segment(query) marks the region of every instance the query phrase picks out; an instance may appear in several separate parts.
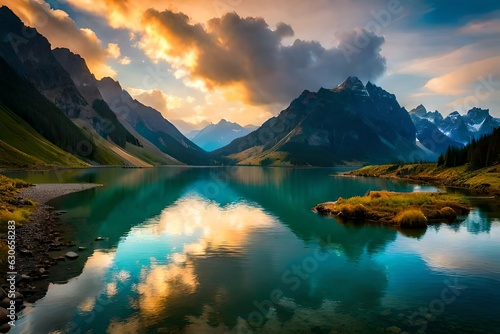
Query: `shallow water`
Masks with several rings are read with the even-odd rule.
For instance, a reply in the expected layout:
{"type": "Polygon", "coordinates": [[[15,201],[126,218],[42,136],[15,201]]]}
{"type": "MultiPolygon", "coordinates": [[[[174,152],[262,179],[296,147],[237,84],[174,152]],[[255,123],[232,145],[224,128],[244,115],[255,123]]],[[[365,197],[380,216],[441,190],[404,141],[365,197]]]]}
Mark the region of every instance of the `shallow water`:
{"type": "Polygon", "coordinates": [[[310,209],[317,203],[363,194],[370,190],[384,189],[398,191],[435,191],[434,187],[370,178],[348,178],[331,176],[340,169],[301,169],[246,167],[214,168],[190,168],[173,167],[152,169],[94,169],[51,172],[23,172],[9,174],[35,182],[101,182],[104,187],[62,197],[51,202],[57,209],[69,211],[62,217],[68,236],[79,246],[88,247],[76,261],[67,261],[51,269],[52,284],[46,296],[25,309],[12,333],[309,333],[378,333],[394,326],[411,333],[498,333],[500,307],[500,214],[497,203],[485,201],[474,203],[475,209],[459,224],[434,226],[418,233],[373,226],[347,226],[314,214],[310,209]],[[105,237],[104,241],[94,241],[99,236],[105,237]]]}

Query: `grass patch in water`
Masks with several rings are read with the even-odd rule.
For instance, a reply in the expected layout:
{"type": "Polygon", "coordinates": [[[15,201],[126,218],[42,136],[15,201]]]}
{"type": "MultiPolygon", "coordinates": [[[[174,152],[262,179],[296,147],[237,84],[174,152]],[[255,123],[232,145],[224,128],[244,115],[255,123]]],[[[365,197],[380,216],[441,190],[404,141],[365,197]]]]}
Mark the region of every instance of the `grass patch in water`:
{"type": "Polygon", "coordinates": [[[372,191],[364,196],[357,196],[346,199],[340,198],[335,202],[329,202],[320,204],[313,208],[318,213],[335,217],[342,221],[355,221],[353,222],[374,221],[405,228],[421,228],[430,223],[441,222],[451,223],[455,221],[458,216],[469,214],[470,208],[461,196],[452,194],[434,193],[403,193],[383,191],[372,191]]]}

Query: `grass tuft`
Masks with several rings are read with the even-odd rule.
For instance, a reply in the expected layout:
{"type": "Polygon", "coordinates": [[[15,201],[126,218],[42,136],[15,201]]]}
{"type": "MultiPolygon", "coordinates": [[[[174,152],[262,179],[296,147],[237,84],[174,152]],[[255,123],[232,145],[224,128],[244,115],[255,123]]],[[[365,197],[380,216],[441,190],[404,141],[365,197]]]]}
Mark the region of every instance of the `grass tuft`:
{"type": "Polygon", "coordinates": [[[368,211],[368,209],[362,204],[359,203],[355,204],[347,204],[343,206],[339,214],[343,216],[341,217],[352,219],[362,219],[366,218],[368,211]]]}
{"type": "Polygon", "coordinates": [[[456,219],[457,218],[457,214],[455,211],[455,210],[448,206],[444,207],[439,210],[439,215],[449,223],[453,223],[456,219]]]}
{"type": "Polygon", "coordinates": [[[428,219],[421,210],[417,209],[410,209],[401,212],[398,214],[396,216],[393,220],[399,227],[406,228],[419,228],[426,227],[428,219]]]}

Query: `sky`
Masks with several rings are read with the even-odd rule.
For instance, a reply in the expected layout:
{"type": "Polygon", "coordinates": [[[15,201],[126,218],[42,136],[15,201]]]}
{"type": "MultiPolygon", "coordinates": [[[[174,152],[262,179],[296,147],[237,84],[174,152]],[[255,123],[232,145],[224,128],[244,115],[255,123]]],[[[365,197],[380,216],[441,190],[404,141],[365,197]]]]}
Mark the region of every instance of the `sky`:
{"type": "Polygon", "coordinates": [[[396,95],[400,104],[409,110],[422,103],[429,111],[439,110],[445,115],[456,110],[463,114],[474,106],[490,109],[492,116],[500,117],[500,2],[496,0],[470,1],[420,0],[181,0],[0,0],[0,4],[9,6],[27,25],[33,26],[49,40],[53,47],[66,47],[85,58],[88,66],[98,79],[107,76],[119,81],[124,89],[144,104],[154,107],[184,132],[224,119],[244,125],[259,125],[285,108],[304,90],[317,91],[320,87],[333,88],[349,76],[357,76],[364,82],[370,81],[396,95]]]}

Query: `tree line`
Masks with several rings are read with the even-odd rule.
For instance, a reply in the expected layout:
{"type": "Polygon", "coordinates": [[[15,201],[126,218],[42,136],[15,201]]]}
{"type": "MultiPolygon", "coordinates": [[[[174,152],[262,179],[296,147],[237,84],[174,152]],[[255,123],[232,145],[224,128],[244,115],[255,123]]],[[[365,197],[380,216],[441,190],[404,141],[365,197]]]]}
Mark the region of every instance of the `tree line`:
{"type": "Polygon", "coordinates": [[[490,135],[484,135],[478,139],[473,138],[470,143],[462,148],[449,147],[444,155],[440,154],[438,161],[438,166],[453,167],[469,164],[469,169],[477,169],[490,166],[496,163],[500,162],[500,128],[496,128],[490,135]]]}

